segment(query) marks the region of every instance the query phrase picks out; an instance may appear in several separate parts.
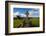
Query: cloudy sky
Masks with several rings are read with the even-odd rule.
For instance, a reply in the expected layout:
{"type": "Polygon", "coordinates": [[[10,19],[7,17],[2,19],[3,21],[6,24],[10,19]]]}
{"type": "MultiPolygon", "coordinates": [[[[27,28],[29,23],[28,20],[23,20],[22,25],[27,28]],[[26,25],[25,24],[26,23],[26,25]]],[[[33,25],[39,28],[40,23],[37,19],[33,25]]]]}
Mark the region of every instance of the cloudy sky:
{"type": "Polygon", "coordinates": [[[39,9],[37,8],[38,9],[34,8],[13,8],[13,12],[15,16],[18,15],[20,15],[22,18],[22,16],[25,17],[23,16],[27,17],[26,16],[25,14],[27,10],[29,12],[29,16],[31,16],[38,17],[39,15],[39,9]]]}

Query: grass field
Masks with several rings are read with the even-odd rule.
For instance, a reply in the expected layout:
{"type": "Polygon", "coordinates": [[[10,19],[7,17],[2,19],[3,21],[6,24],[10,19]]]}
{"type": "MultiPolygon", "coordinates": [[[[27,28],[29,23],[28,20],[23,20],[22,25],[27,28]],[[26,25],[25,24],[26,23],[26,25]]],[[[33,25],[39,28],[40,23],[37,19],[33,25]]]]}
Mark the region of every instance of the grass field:
{"type": "Polygon", "coordinates": [[[30,26],[28,27],[39,27],[39,17],[34,17],[32,18],[28,18],[28,20],[24,19],[26,18],[17,19],[19,18],[14,18],[14,20],[13,27],[16,28],[24,27],[27,22],[30,26]]]}

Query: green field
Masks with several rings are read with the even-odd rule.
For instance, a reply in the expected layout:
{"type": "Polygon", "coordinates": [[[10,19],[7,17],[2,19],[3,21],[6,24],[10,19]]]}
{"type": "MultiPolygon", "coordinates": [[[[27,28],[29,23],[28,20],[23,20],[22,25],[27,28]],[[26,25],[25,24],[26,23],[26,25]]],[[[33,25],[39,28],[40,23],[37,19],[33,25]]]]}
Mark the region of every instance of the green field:
{"type": "Polygon", "coordinates": [[[25,27],[26,22],[27,23],[31,26],[28,27],[39,27],[39,17],[34,17],[32,18],[28,18],[28,20],[24,19],[26,18],[17,19],[19,18],[14,18],[13,27],[16,28],[25,27]]]}

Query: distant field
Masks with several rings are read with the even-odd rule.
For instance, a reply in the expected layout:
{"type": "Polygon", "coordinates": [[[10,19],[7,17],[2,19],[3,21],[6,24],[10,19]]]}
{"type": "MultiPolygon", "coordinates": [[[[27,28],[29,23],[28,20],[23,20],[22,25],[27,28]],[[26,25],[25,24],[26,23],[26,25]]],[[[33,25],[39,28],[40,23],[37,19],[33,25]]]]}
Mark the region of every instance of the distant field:
{"type": "Polygon", "coordinates": [[[24,27],[25,25],[24,24],[28,22],[30,26],[28,27],[39,27],[39,17],[35,17],[31,18],[27,18],[29,19],[27,21],[26,18],[22,18],[18,19],[19,18],[14,18],[14,20],[13,27],[16,28],[24,27]]]}

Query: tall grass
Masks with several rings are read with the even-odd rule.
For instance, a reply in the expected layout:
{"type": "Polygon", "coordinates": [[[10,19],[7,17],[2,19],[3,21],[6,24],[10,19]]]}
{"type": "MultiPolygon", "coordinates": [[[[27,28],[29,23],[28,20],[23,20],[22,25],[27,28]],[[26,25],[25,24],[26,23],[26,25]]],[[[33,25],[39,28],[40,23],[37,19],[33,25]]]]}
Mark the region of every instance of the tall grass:
{"type": "MultiPolygon", "coordinates": [[[[32,24],[33,25],[29,27],[39,27],[39,17],[35,18],[37,17],[33,17],[33,18],[28,19],[28,23],[33,23],[32,24]]],[[[20,27],[22,27],[24,22],[23,21],[25,20],[21,19],[17,19],[19,18],[15,19],[14,18],[14,23],[13,24],[14,28],[17,28],[20,24],[20,27]]],[[[25,21],[26,23],[26,20],[25,21]]],[[[30,24],[30,25],[31,25],[31,24],[30,24]]]]}

